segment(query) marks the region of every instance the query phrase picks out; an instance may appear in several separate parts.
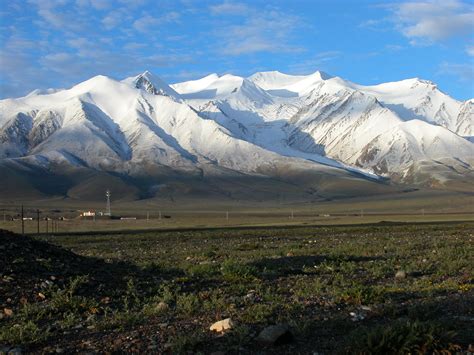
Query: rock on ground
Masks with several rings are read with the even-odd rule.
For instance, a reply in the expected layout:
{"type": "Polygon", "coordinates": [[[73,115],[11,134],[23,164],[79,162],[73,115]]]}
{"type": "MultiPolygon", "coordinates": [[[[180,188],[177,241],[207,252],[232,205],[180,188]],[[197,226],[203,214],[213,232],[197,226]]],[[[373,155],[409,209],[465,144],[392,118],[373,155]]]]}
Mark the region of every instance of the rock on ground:
{"type": "Polygon", "coordinates": [[[397,279],[405,279],[407,276],[406,272],[401,270],[400,270],[396,272],[395,277],[397,279]]]}
{"type": "Polygon", "coordinates": [[[227,318],[222,320],[221,320],[211,325],[210,330],[212,331],[221,332],[232,329],[233,325],[231,318],[227,318]]]}
{"type": "Polygon", "coordinates": [[[289,343],[293,340],[293,336],[289,329],[290,328],[286,325],[279,324],[281,325],[274,325],[266,327],[258,336],[256,340],[263,345],[277,345],[289,343]]]}

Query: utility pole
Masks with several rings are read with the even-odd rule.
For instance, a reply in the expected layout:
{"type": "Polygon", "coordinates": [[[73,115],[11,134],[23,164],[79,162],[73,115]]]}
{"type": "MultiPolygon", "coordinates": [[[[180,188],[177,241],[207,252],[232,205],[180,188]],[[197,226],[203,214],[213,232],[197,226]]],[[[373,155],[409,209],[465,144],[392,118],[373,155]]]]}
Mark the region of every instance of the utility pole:
{"type": "Polygon", "coordinates": [[[110,190],[106,190],[106,196],[107,200],[106,209],[106,214],[109,216],[111,216],[111,210],[110,199],[111,195],[110,190]]]}
{"type": "Polygon", "coordinates": [[[292,209],[291,214],[291,219],[294,219],[294,212],[292,209]]]}
{"type": "Polygon", "coordinates": [[[159,211],[159,219],[160,221],[162,216],[161,215],[161,211],[159,211]]]}
{"type": "Polygon", "coordinates": [[[38,208],[37,210],[37,233],[39,236],[40,232],[40,212],[38,208]]]}
{"type": "Polygon", "coordinates": [[[229,218],[229,213],[227,210],[226,215],[226,219],[228,222],[229,218]]]}
{"type": "Polygon", "coordinates": [[[24,208],[22,204],[21,207],[21,221],[22,231],[22,235],[24,235],[24,208]]]}
{"type": "Polygon", "coordinates": [[[49,218],[47,215],[46,220],[46,234],[48,234],[49,230],[49,218]]]}

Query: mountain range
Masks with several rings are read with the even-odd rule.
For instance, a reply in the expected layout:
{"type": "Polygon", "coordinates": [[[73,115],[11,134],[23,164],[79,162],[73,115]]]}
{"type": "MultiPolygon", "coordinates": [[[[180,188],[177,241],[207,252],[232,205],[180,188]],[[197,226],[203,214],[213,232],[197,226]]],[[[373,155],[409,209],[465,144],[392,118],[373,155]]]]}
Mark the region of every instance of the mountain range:
{"type": "Polygon", "coordinates": [[[172,200],[180,196],[234,199],[278,199],[290,195],[296,200],[325,199],[402,190],[408,186],[473,191],[474,171],[474,100],[458,101],[445,94],[432,82],[415,78],[372,86],[363,86],[319,71],[309,75],[288,75],[276,71],[257,73],[249,77],[211,74],[201,79],[168,85],[158,77],[147,71],[142,74],[119,81],[105,76],[96,76],[69,89],[36,90],[24,97],[0,100],[0,194],[5,198],[42,198],[50,196],[77,199],[101,199],[106,188],[111,188],[116,197],[127,199],[165,198],[172,200]]]}

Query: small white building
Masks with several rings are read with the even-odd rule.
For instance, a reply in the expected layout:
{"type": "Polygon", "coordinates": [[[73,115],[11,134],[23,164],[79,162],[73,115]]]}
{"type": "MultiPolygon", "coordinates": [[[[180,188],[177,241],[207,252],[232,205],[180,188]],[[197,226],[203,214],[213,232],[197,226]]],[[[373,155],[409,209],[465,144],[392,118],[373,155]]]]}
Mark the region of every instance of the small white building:
{"type": "Polygon", "coordinates": [[[95,216],[95,212],[93,211],[86,211],[82,212],[81,216],[84,217],[93,217],[95,216]]]}

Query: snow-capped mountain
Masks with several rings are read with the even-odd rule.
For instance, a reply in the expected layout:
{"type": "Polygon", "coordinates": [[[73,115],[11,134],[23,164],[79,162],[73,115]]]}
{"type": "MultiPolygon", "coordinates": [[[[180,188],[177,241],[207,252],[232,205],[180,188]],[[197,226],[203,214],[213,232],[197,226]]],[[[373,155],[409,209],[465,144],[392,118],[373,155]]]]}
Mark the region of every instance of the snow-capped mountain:
{"type": "Polygon", "coordinates": [[[188,103],[200,112],[222,122],[230,130],[261,146],[287,156],[296,156],[321,162],[317,155],[331,158],[350,166],[359,168],[400,181],[419,181],[422,174],[426,182],[440,181],[458,173],[462,176],[472,169],[474,161],[474,145],[469,141],[474,125],[474,117],[471,100],[462,103],[451,98],[437,89],[436,84],[418,79],[413,79],[373,86],[361,86],[319,71],[307,76],[293,76],[273,71],[257,73],[247,78],[233,78],[233,85],[227,85],[226,76],[220,77],[214,74],[203,79],[174,85],[175,90],[185,96],[188,103]],[[243,88],[249,81],[266,93],[248,94],[243,88]],[[221,86],[219,92],[212,89],[217,86],[221,86]]]}
{"type": "Polygon", "coordinates": [[[80,190],[71,174],[85,173],[88,179],[99,174],[108,174],[127,182],[133,181],[137,189],[162,187],[173,178],[207,179],[226,176],[241,179],[260,179],[298,186],[309,191],[318,183],[321,189],[323,179],[350,182],[354,186],[379,184],[385,177],[394,181],[447,186],[452,179],[468,179],[472,173],[474,144],[469,140],[473,135],[473,101],[459,102],[439,91],[434,84],[416,79],[365,87],[319,72],[306,76],[293,76],[275,72],[258,73],[246,78],[230,75],[212,74],[201,79],[170,85],[147,71],[142,74],[119,81],[103,76],[97,76],[66,90],[36,90],[25,97],[0,101],[0,171],[6,177],[29,181],[35,176],[64,176],[65,192],[80,190]]]}

